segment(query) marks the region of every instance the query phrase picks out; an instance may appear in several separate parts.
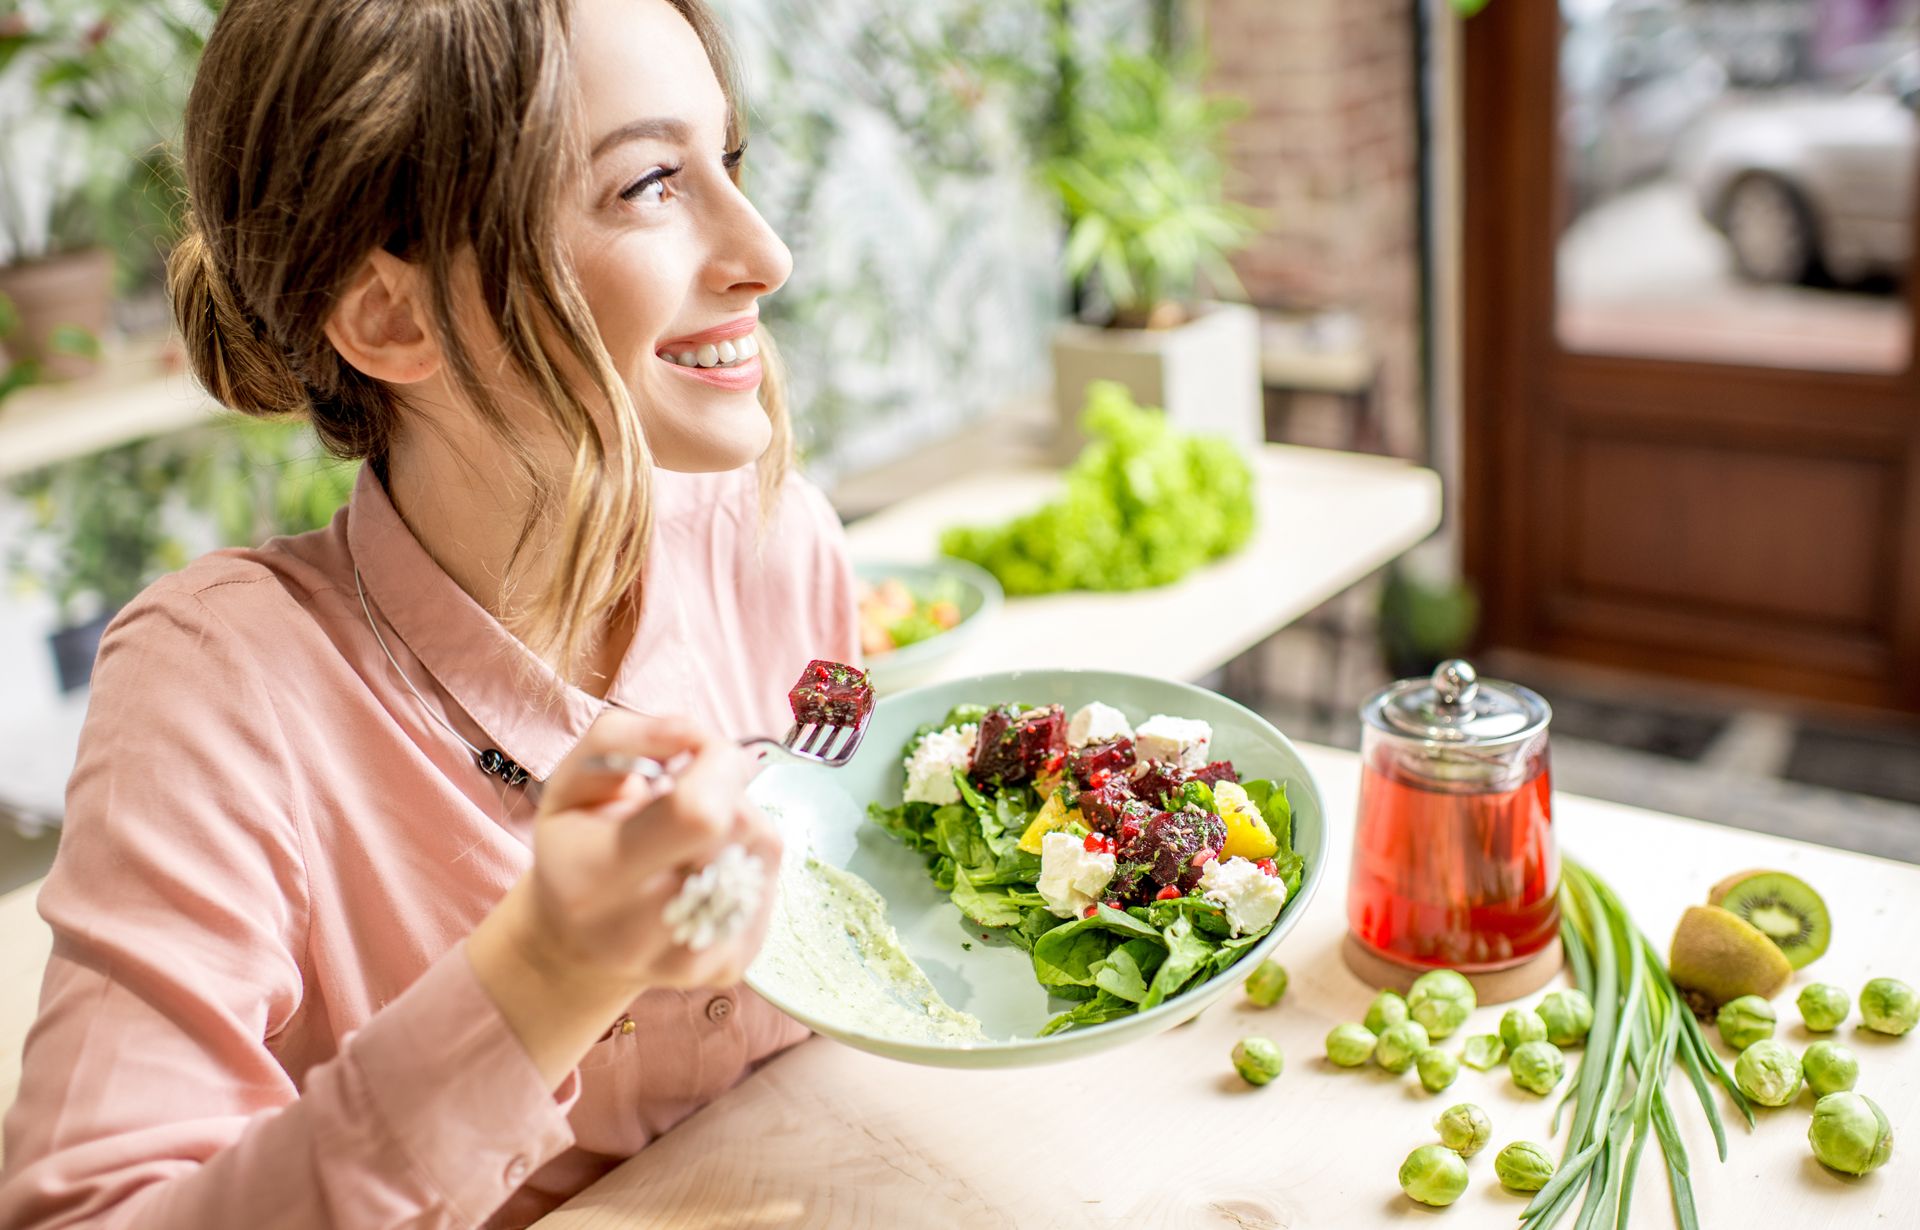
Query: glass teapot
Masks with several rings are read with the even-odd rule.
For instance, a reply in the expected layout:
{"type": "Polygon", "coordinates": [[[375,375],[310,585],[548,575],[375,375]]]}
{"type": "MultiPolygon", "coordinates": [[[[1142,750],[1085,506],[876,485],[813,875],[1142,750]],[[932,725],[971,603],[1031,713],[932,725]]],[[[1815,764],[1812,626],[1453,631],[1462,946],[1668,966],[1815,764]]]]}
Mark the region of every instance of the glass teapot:
{"type": "Polygon", "coordinates": [[[1456,659],[1442,663],[1429,678],[1404,679],[1381,690],[1363,705],[1362,781],[1348,900],[1350,934],[1367,950],[1402,966],[1482,972],[1515,967],[1548,947],[1558,936],[1559,855],[1552,823],[1548,736],[1551,709],[1537,693],[1515,684],[1479,679],[1469,663],[1456,659]]]}

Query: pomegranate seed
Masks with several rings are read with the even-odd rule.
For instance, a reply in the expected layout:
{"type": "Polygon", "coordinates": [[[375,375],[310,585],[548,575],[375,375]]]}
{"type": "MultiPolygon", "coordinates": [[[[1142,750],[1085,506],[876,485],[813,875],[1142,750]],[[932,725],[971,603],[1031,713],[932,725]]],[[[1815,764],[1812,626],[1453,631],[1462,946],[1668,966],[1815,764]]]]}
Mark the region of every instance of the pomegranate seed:
{"type": "Polygon", "coordinates": [[[1198,870],[1217,857],[1217,852],[1204,847],[1192,856],[1189,864],[1192,869],[1198,870]]]}
{"type": "Polygon", "coordinates": [[[1184,895],[1175,885],[1170,884],[1163,887],[1156,895],[1155,900],[1160,901],[1177,899],[1184,895]]]}
{"type": "Polygon", "coordinates": [[[1055,754],[1046,762],[1046,766],[1047,771],[1052,772],[1058,771],[1064,761],[1064,754],[1055,754]]]}
{"type": "Polygon", "coordinates": [[[1090,788],[1096,790],[1105,786],[1112,775],[1109,770],[1099,769],[1089,775],[1090,788]]]}
{"type": "Polygon", "coordinates": [[[1266,875],[1273,876],[1277,875],[1277,866],[1271,858],[1263,858],[1256,861],[1256,866],[1266,875]]]}
{"type": "Polygon", "coordinates": [[[1123,821],[1119,830],[1122,839],[1129,841],[1139,836],[1141,830],[1141,826],[1138,821],[1130,818],[1123,821]]]}
{"type": "Polygon", "coordinates": [[[1093,918],[1097,913],[1097,905],[1090,904],[1083,913],[1083,918],[1093,918]]]}
{"type": "Polygon", "coordinates": [[[1122,903],[1117,899],[1110,899],[1102,903],[1112,910],[1119,910],[1123,909],[1122,903]]]}
{"type": "Polygon", "coordinates": [[[1113,853],[1113,844],[1112,839],[1099,832],[1090,832],[1085,839],[1083,845],[1085,851],[1093,853],[1113,853]]]}

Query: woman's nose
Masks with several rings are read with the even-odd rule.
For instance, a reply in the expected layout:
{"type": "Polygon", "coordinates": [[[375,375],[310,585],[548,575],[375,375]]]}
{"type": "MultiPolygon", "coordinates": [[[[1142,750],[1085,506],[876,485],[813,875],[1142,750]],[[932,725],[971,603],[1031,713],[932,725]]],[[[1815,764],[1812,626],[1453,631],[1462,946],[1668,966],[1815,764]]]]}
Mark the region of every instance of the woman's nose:
{"type": "Polygon", "coordinates": [[[744,194],[736,190],[732,195],[731,208],[724,212],[721,233],[714,237],[710,270],[713,290],[721,294],[743,292],[757,296],[769,294],[779,289],[792,272],[791,252],[744,194]]]}

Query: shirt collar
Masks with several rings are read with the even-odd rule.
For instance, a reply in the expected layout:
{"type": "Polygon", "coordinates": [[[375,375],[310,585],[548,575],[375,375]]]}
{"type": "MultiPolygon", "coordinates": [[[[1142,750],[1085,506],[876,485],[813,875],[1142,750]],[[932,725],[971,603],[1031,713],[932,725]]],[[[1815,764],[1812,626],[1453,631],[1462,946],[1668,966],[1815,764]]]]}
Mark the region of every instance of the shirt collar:
{"type": "MultiPolygon", "coordinates": [[[[348,519],[348,546],[376,620],[389,638],[396,636],[487,737],[480,746],[497,748],[536,779],[546,780],[608,704],[565,681],[457,584],[427,553],[397,512],[373,466],[362,465],[351,500],[348,519]]],[[[608,695],[623,706],[632,688],[631,649],[608,695]]]]}

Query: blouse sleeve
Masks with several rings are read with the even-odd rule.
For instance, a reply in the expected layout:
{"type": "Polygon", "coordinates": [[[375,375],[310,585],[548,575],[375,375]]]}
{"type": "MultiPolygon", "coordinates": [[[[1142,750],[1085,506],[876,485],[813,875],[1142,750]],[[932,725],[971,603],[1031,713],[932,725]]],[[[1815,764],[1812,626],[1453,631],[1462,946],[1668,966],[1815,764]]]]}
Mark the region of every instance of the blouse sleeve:
{"type": "Polygon", "coordinates": [[[308,898],[295,782],[268,691],[200,595],[162,582],[116,620],[102,647],[58,859],[39,900],[55,942],[25,1054],[19,1098],[6,1119],[4,1169],[0,1171],[0,1230],[245,1227],[448,1228],[480,1225],[537,1167],[573,1143],[565,1113],[576,1079],[551,1092],[456,946],[296,1083],[276,1057],[275,1038],[302,1003],[308,898]]]}

